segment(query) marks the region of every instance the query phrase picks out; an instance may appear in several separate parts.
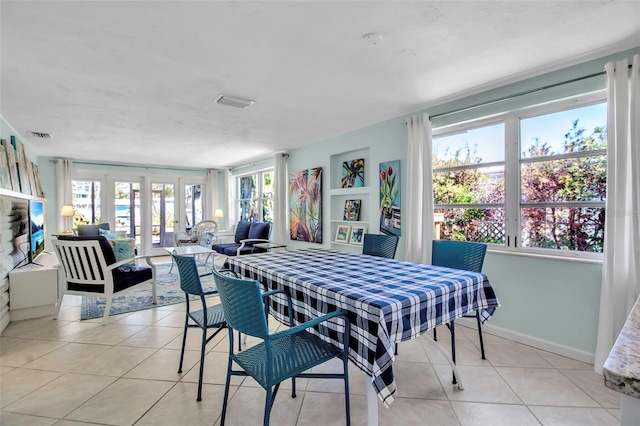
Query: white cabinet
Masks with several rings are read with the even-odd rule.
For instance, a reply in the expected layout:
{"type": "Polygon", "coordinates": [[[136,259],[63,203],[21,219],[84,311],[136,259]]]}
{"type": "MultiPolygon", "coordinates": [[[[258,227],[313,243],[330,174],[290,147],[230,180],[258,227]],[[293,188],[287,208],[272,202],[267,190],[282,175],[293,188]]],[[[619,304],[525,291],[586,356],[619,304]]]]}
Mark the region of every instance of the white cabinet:
{"type": "Polygon", "coordinates": [[[54,267],[59,263],[54,253],[45,252],[38,257],[37,264],[30,263],[20,268],[12,270],[9,274],[9,305],[11,321],[21,320],[51,315],[54,311],[54,307],[58,297],[58,268],[54,267]]]}

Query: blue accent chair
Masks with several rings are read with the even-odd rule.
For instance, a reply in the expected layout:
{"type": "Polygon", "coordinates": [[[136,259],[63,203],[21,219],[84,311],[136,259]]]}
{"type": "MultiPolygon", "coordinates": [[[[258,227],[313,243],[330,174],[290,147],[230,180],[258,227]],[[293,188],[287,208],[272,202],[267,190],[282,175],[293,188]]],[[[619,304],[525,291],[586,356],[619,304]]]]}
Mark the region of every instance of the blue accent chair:
{"type": "Polygon", "coordinates": [[[270,242],[269,237],[271,229],[271,222],[256,222],[240,221],[237,225],[233,243],[226,243],[214,244],[210,247],[218,253],[228,256],[236,256],[248,254],[265,252],[268,250],[259,248],[254,246],[255,243],[265,243],[270,242]]]}
{"type": "Polygon", "coordinates": [[[363,238],[363,254],[392,259],[396,257],[395,256],[399,238],[393,235],[379,234],[365,234],[363,238]]]}
{"type": "Polygon", "coordinates": [[[202,331],[202,336],[197,401],[201,401],[203,373],[206,344],[214,338],[226,325],[223,309],[221,304],[207,307],[205,296],[218,293],[216,291],[204,292],[197,267],[195,258],[192,256],[180,256],[172,253],[173,259],[178,268],[180,279],[180,287],[185,292],[186,304],[186,312],[183,336],[178,373],[182,373],[182,369],[188,328],[200,328],[202,331]],[[190,296],[194,296],[199,297],[202,309],[190,311],[190,296]],[[215,328],[216,330],[211,336],[207,337],[207,329],[215,328]]]}
{"type": "Polygon", "coordinates": [[[350,425],[350,412],[348,370],[348,347],[350,331],[350,325],[345,313],[335,311],[299,325],[293,327],[291,298],[288,293],[281,290],[261,292],[260,285],[257,281],[234,278],[222,275],[214,269],[214,276],[229,330],[229,354],[223,406],[220,425],[224,426],[228,401],[231,376],[251,376],[266,392],[263,425],[268,426],[272,407],[280,384],[287,379],[292,379],[292,397],[296,397],[296,378],[331,378],[344,380],[347,425],[350,425]],[[289,319],[292,328],[270,334],[267,325],[268,298],[276,294],[287,298],[289,319]],[[329,320],[342,332],[342,348],[337,347],[306,331],[329,320]],[[261,343],[237,353],[234,353],[233,330],[262,339],[261,343]],[[330,374],[312,373],[303,372],[334,358],[340,358],[343,363],[343,372],[330,374]],[[236,370],[232,368],[235,361],[243,370],[236,370]]]}
{"type": "MultiPolygon", "coordinates": [[[[446,240],[433,240],[432,245],[432,265],[464,270],[480,273],[482,269],[487,247],[486,244],[473,242],[456,241],[446,240]]],[[[475,313],[463,316],[466,318],[476,318],[478,330],[482,359],[486,359],[484,348],[480,312],[476,311],[475,313]]],[[[455,363],[455,331],[453,321],[448,326],[451,332],[452,348],[452,359],[455,363]]],[[[433,331],[434,340],[438,340],[435,327],[433,331]]]]}

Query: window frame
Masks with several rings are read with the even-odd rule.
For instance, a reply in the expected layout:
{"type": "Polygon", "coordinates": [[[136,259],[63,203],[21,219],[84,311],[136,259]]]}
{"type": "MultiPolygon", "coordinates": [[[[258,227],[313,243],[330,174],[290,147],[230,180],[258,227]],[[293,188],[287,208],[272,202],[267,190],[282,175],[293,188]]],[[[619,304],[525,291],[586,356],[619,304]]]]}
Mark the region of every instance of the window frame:
{"type": "MultiPolygon", "coordinates": [[[[607,150],[581,151],[569,154],[561,154],[554,156],[527,158],[521,158],[520,121],[529,118],[607,102],[605,89],[560,99],[536,105],[531,105],[505,112],[468,120],[434,128],[432,134],[433,138],[498,123],[504,121],[505,135],[505,158],[504,163],[505,177],[505,245],[489,243],[487,248],[492,251],[516,254],[523,254],[566,259],[582,259],[603,260],[603,253],[585,252],[534,247],[521,247],[520,243],[522,236],[522,222],[521,209],[531,205],[522,201],[521,165],[525,163],[589,156],[606,155],[607,150]]],[[[496,207],[501,205],[497,204],[464,204],[438,205],[439,207],[452,208],[496,207]]],[[[581,202],[579,204],[589,204],[589,207],[601,207],[599,202],[581,202]]],[[[482,163],[467,167],[475,169],[494,163],[482,163]]],[[[562,203],[548,202],[549,205],[563,204],[569,206],[572,202],[562,203]]],[[[544,207],[547,203],[536,203],[536,207],[544,207]]]]}

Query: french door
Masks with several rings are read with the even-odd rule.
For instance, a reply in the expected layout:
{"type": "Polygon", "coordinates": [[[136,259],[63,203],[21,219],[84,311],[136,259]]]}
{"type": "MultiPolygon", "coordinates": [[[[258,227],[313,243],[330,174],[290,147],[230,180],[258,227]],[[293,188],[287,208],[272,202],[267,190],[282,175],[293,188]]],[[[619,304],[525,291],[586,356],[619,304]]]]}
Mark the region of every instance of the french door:
{"type": "Polygon", "coordinates": [[[152,249],[158,248],[175,246],[174,239],[176,215],[176,184],[163,182],[151,182],[151,206],[151,222],[149,223],[152,249]]]}

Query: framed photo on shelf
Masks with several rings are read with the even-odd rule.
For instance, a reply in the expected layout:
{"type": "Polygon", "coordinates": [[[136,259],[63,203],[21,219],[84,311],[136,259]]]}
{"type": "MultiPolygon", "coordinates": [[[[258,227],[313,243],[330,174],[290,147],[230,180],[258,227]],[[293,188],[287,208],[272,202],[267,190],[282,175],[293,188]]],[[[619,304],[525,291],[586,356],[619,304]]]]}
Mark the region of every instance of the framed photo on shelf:
{"type": "Polygon", "coordinates": [[[343,243],[347,243],[349,242],[350,230],[351,227],[347,225],[338,225],[336,232],[335,238],[335,242],[343,243]]]}
{"type": "Polygon", "coordinates": [[[359,221],[360,219],[361,199],[355,199],[353,200],[346,200],[345,203],[343,220],[348,221],[359,221]]]}
{"type": "Polygon", "coordinates": [[[349,243],[352,244],[362,245],[363,243],[364,234],[367,232],[367,228],[363,226],[353,226],[352,225],[349,239],[349,243]]]}

